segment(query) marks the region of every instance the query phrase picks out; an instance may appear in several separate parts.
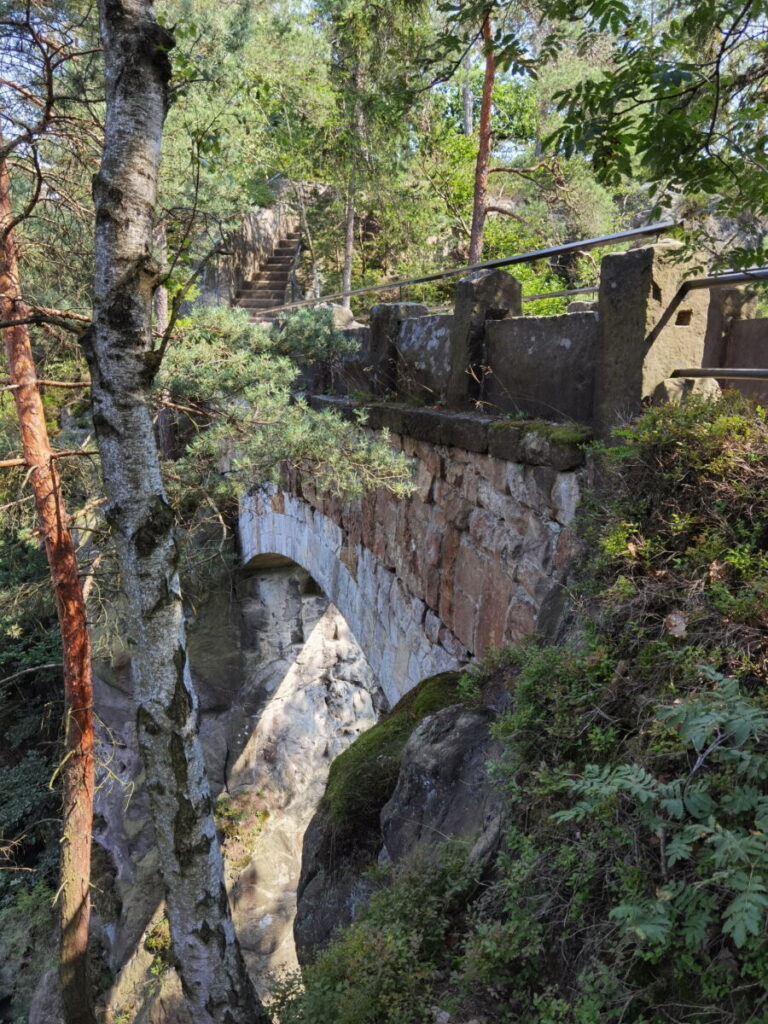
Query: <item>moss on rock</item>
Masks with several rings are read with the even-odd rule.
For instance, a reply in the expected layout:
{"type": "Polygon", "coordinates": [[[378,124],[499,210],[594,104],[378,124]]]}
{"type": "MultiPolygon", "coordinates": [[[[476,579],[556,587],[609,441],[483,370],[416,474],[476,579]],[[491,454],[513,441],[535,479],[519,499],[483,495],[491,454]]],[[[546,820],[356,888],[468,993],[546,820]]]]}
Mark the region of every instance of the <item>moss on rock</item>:
{"type": "Polygon", "coordinates": [[[411,733],[424,718],[447,706],[463,702],[459,689],[460,672],[444,672],[424,680],[408,693],[371,729],[364,733],[331,764],[327,787],[318,812],[328,823],[329,838],[335,858],[368,849],[373,836],[378,841],[380,811],[391,795],[397,779],[402,752],[411,733]]]}

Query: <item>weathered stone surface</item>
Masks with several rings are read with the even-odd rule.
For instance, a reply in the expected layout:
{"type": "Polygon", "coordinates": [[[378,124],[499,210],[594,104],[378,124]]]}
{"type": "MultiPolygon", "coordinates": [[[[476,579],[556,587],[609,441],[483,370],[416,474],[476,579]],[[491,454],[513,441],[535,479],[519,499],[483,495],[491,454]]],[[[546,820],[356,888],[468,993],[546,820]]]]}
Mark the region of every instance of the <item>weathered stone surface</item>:
{"type": "Polygon", "coordinates": [[[453,316],[444,313],[403,319],[396,341],[397,355],[397,394],[435,402],[444,400],[448,384],[453,316]]]}
{"type": "Polygon", "coordinates": [[[720,397],[722,393],[721,387],[714,378],[688,377],[686,378],[668,378],[657,385],[652,396],[652,403],[656,405],[668,403],[681,404],[691,397],[696,397],[714,400],[720,397]]]}
{"type": "Polygon", "coordinates": [[[728,347],[728,341],[733,329],[740,320],[751,320],[756,316],[757,298],[755,293],[741,286],[712,288],[710,294],[703,366],[724,366],[728,347]]]}
{"type": "Polygon", "coordinates": [[[520,283],[509,274],[501,270],[480,270],[459,281],[456,290],[450,358],[450,375],[447,388],[448,405],[461,407],[478,394],[480,375],[476,367],[485,362],[483,347],[486,320],[499,320],[510,315],[522,314],[522,291],[520,283]]]}
{"type": "Polygon", "coordinates": [[[297,894],[297,911],[294,923],[294,940],[299,963],[308,963],[317,951],[327,945],[335,932],[353,922],[368,900],[373,890],[372,885],[356,871],[352,865],[341,867],[334,872],[326,863],[321,851],[328,846],[327,828],[328,824],[324,817],[317,815],[310,823],[305,833],[302,858],[302,872],[297,894]]]}
{"type": "MultiPolygon", "coordinates": [[[[241,532],[244,557],[261,559],[279,554],[305,566],[340,608],[369,657],[375,676],[392,704],[423,677],[456,666],[458,658],[480,654],[491,645],[512,642],[535,629],[540,606],[562,582],[568,570],[568,553],[576,549],[568,537],[579,496],[579,470],[584,454],[574,445],[556,445],[537,431],[511,427],[515,451],[525,461],[513,462],[464,447],[437,445],[403,435],[402,447],[415,461],[416,492],[409,500],[396,499],[382,489],[364,498],[355,511],[356,533],[351,538],[347,513],[312,496],[313,507],[287,492],[279,503],[268,493],[250,498],[243,506],[241,532]],[[427,613],[439,620],[426,627],[427,613]],[[378,624],[389,623],[384,633],[378,624]]],[[[489,427],[487,418],[471,414],[434,413],[457,424],[456,430],[496,437],[508,432],[489,427]]],[[[312,490],[302,483],[295,488],[309,495],[312,490]]]]}
{"type": "Polygon", "coordinates": [[[483,399],[494,409],[507,412],[521,412],[554,420],[569,419],[584,423],[591,423],[594,386],[594,363],[599,317],[592,311],[555,316],[533,317],[515,317],[486,324],[486,364],[491,370],[483,379],[483,399]]]}
{"type": "MultiPolygon", "coordinates": [[[[730,368],[749,368],[768,369],[768,319],[762,318],[753,320],[739,319],[731,324],[730,333],[726,341],[723,366],[730,368]]],[[[723,386],[737,389],[747,397],[752,398],[764,404],[768,401],[768,381],[752,380],[723,380],[723,386]]]]}
{"type": "Polygon", "coordinates": [[[370,311],[370,367],[369,380],[371,393],[380,395],[396,391],[398,355],[397,344],[402,322],[409,318],[426,316],[429,312],[426,306],[415,303],[398,303],[374,305],[370,311]]]}
{"type": "Polygon", "coordinates": [[[407,594],[393,583],[402,578],[416,579],[416,545],[424,545],[424,531],[431,519],[432,503],[415,517],[407,509],[425,504],[414,497],[408,502],[399,501],[382,490],[365,498],[362,504],[363,521],[370,524],[367,544],[356,545],[356,573],[354,577],[340,559],[340,552],[349,546],[342,527],[331,518],[311,509],[300,499],[286,493],[284,514],[275,512],[266,493],[244,500],[240,518],[241,543],[245,562],[270,554],[279,554],[304,567],[337,606],[364,650],[377,680],[391,704],[424,677],[456,667],[456,661],[443,644],[434,645],[426,637],[421,620],[414,615],[412,598],[425,599],[424,591],[407,594]],[[402,677],[393,672],[398,650],[413,650],[418,656],[402,677]],[[382,619],[392,624],[393,633],[384,644],[377,633],[377,622],[382,619]],[[423,526],[421,535],[416,524],[423,526]]]}
{"type": "Polygon", "coordinates": [[[484,453],[488,451],[488,434],[490,421],[488,417],[471,413],[456,413],[445,416],[442,435],[445,444],[472,452],[484,453]]]}
{"type": "Polygon", "coordinates": [[[402,860],[420,843],[426,842],[433,846],[449,840],[462,839],[472,844],[496,821],[501,809],[500,795],[489,782],[486,763],[498,754],[498,744],[489,736],[489,726],[495,716],[490,709],[470,710],[458,705],[442,710],[424,720],[413,732],[404,751],[396,787],[390,799],[381,812],[381,824],[386,855],[394,862],[402,860]]]}
{"type": "Polygon", "coordinates": [[[684,280],[692,275],[692,264],[681,261],[678,242],[668,242],[603,257],[599,297],[599,339],[596,361],[594,418],[596,431],[605,435],[619,422],[638,413],[644,398],[649,398],[658,384],[669,377],[676,368],[702,366],[709,300],[706,291],[693,290],[681,298],[680,287],[684,280]]]}
{"type": "MultiPolygon", "coordinates": [[[[241,581],[235,595],[224,589],[233,609],[225,616],[216,593],[198,610],[198,622],[192,627],[200,643],[206,637],[205,674],[191,668],[202,689],[200,702],[209,709],[202,717],[201,738],[214,794],[226,786],[225,804],[239,819],[237,831],[222,838],[234,920],[251,974],[263,994],[269,971],[296,967],[292,928],[303,832],[323,791],[330,762],[362,731],[372,725],[386,702],[347,624],[301,568],[268,561],[241,581]],[[222,676],[238,670],[227,682],[231,699],[225,707],[217,705],[224,684],[213,671],[218,651],[222,676]],[[239,635],[216,630],[221,621],[239,622],[239,635]],[[224,657],[232,643],[241,653],[236,663],[224,657]]],[[[97,710],[102,726],[98,756],[103,767],[97,792],[96,843],[97,863],[96,924],[103,935],[106,964],[119,975],[107,1001],[110,1011],[125,1010],[148,1024],[186,1021],[173,976],[164,979],[157,995],[145,1000],[152,954],[143,947],[146,934],[161,913],[163,897],[141,766],[135,750],[134,713],[130,697],[122,686],[124,669],[110,673],[116,686],[97,680],[97,710]]],[[[274,509],[284,511],[284,503],[275,501],[274,509]]]]}
{"type": "MultiPolygon", "coordinates": [[[[498,753],[497,743],[490,736],[490,725],[496,712],[486,709],[469,710],[456,704],[424,719],[414,730],[403,752],[397,782],[381,813],[381,837],[375,835],[369,858],[396,864],[421,848],[426,851],[456,839],[467,844],[472,858],[485,866],[497,849],[501,834],[501,811],[499,794],[488,778],[486,763],[498,753]]],[[[302,877],[298,893],[298,909],[294,930],[299,960],[306,964],[329,942],[335,931],[354,921],[369,900],[373,887],[363,873],[368,864],[355,855],[354,859],[336,858],[331,865],[327,852],[333,848],[328,818],[318,813],[307,830],[302,861],[302,877]]]]}
{"type": "Polygon", "coordinates": [[[370,390],[371,346],[371,332],[369,327],[352,321],[342,329],[345,337],[357,345],[355,353],[344,355],[330,362],[331,389],[333,393],[346,395],[355,392],[366,392],[370,390]]]}

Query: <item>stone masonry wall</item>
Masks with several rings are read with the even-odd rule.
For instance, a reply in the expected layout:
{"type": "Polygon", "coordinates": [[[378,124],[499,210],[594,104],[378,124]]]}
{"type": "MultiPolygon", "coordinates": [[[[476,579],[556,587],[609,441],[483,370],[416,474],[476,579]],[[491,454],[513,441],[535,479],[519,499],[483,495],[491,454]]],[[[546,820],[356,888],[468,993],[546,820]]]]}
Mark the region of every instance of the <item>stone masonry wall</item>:
{"type": "MultiPolygon", "coordinates": [[[[584,472],[582,467],[556,468],[563,461],[536,435],[518,439],[518,461],[396,434],[392,442],[415,460],[417,490],[409,500],[399,500],[381,490],[357,503],[345,504],[315,493],[310,479],[293,472],[283,492],[260,492],[245,501],[239,522],[243,561],[254,566],[278,554],[304,566],[343,614],[391,703],[426,676],[457,666],[494,645],[512,642],[545,626],[549,610],[557,598],[577,544],[571,528],[584,472]]],[[[487,424],[480,423],[480,436],[488,436],[487,424]]]]}

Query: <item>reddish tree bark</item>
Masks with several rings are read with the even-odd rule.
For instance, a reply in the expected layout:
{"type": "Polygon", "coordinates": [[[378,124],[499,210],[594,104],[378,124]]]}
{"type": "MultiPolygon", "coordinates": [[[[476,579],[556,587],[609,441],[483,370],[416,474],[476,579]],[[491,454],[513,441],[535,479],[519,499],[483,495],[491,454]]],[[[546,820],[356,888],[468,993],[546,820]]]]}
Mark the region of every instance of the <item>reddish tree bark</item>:
{"type": "MultiPolygon", "coordinates": [[[[8,372],[17,408],[24,462],[29,467],[37,514],[51,574],[62,641],[65,707],[65,749],[61,772],[63,787],[63,818],[60,877],[60,912],[61,934],[60,977],[66,1021],[70,1024],[95,1024],[87,954],[90,909],[90,868],[94,775],[91,651],[73,536],[70,529],[48,434],[27,325],[18,325],[4,329],[8,372]]],[[[28,314],[21,296],[7,166],[3,160],[0,164],[0,317],[4,322],[25,319],[28,314]]]]}
{"type": "Polygon", "coordinates": [[[491,146],[491,117],[492,97],[496,71],[496,66],[492,38],[493,33],[490,15],[486,14],[482,28],[485,57],[485,68],[479,126],[479,145],[475,176],[473,212],[470,240],[469,263],[474,264],[480,262],[482,256],[484,223],[487,211],[486,204],[489,159],[491,146]]]}

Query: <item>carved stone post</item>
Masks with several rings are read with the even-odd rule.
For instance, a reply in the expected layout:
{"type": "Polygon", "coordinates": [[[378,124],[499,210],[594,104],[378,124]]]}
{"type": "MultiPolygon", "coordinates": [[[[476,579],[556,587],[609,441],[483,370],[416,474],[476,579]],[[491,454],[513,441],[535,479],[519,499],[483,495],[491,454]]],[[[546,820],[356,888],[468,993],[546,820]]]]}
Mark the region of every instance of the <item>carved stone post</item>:
{"type": "Polygon", "coordinates": [[[694,263],[680,259],[681,244],[672,241],[603,257],[598,305],[599,323],[595,381],[595,430],[604,437],[618,423],[639,413],[644,399],[650,398],[659,383],[669,377],[675,369],[702,366],[707,325],[709,292],[704,290],[680,294],[681,285],[698,273],[694,263]]]}
{"type": "Polygon", "coordinates": [[[457,283],[453,327],[451,339],[450,374],[447,389],[447,404],[453,407],[466,405],[468,401],[479,396],[480,367],[484,361],[484,333],[486,320],[495,320],[522,314],[522,291],[520,283],[509,274],[501,270],[480,270],[462,279],[457,283]]]}

